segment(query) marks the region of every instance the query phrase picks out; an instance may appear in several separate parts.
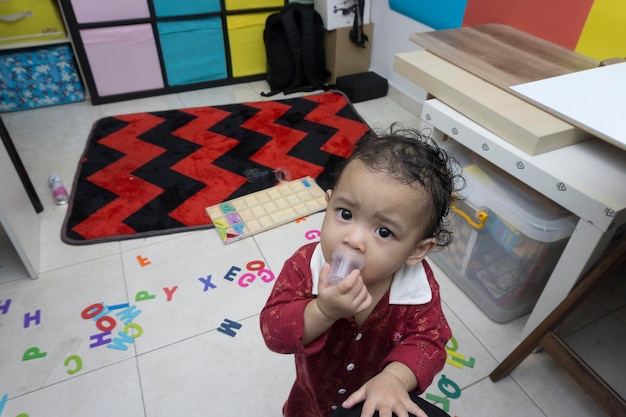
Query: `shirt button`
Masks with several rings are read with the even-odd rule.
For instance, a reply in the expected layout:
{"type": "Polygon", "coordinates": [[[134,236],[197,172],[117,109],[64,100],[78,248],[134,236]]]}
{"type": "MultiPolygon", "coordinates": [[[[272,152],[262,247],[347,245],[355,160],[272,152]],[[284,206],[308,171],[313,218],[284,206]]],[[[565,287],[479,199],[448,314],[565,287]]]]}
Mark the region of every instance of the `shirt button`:
{"type": "Polygon", "coordinates": [[[338,390],[338,394],[341,394],[342,395],[346,393],[347,391],[346,389],[342,388],[338,390]]]}
{"type": "Polygon", "coordinates": [[[362,337],[362,333],[358,333],[356,336],[356,341],[359,341],[362,337]]]}
{"type": "Polygon", "coordinates": [[[349,364],[346,368],[348,371],[352,371],[355,367],[355,365],[353,364],[349,364]]]}
{"type": "Polygon", "coordinates": [[[336,405],[335,405],[331,406],[332,411],[333,410],[335,410],[339,407],[336,405]]]}

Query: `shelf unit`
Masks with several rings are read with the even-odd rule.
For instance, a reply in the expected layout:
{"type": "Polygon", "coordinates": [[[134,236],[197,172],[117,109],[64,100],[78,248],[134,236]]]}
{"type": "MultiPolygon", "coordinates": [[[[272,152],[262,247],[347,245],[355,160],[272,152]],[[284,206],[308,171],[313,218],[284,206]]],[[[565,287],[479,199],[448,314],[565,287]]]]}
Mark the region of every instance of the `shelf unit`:
{"type": "Polygon", "coordinates": [[[5,0],[0,6],[0,51],[29,48],[70,43],[70,41],[57,0],[5,0]]]}
{"type": "Polygon", "coordinates": [[[265,54],[262,33],[267,16],[278,11],[286,4],[286,0],[182,0],[175,2],[167,0],[113,0],[106,2],[95,0],[60,0],[61,5],[87,89],[93,103],[98,104],[264,79],[266,71],[265,54]]]}

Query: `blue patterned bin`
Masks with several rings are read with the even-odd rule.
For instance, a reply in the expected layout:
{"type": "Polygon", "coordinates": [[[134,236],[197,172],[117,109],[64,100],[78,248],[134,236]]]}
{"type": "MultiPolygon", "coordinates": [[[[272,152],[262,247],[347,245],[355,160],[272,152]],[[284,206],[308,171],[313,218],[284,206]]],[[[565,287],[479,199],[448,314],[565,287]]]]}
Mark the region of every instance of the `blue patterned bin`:
{"type": "Polygon", "coordinates": [[[0,112],[22,110],[81,101],[85,99],[84,89],[79,76],[72,51],[68,44],[49,47],[24,50],[1,54],[0,59],[0,112]]]}

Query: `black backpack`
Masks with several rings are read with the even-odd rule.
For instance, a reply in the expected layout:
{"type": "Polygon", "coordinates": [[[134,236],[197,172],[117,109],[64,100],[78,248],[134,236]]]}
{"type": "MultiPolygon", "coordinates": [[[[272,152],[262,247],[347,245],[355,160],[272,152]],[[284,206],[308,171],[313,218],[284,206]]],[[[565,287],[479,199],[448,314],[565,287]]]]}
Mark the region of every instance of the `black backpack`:
{"type": "Polygon", "coordinates": [[[267,80],[272,91],[261,95],[268,97],[282,92],[286,94],[295,92],[312,91],[325,88],[325,82],[330,74],[326,67],[323,40],[324,29],[321,17],[314,9],[312,5],[296,3],[290,3],[279,12],[268,16],[263,34],[267,60],[267,80]]]}

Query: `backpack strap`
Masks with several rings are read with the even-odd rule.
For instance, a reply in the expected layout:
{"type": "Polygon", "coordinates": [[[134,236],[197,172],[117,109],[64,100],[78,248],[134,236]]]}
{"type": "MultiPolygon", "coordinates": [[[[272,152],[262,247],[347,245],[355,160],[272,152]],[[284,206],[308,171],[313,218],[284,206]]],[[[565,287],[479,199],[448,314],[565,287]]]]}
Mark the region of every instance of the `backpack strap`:
{"type": "Polygon", "coordinates": [[[312,5],[300,7],[300,14],[302,33],[302,60],[304,72],[308,81],[312,86],[314,90],[321,89],[325,86],[324,85],[319,76],[316,69],[315,50],[316,50],[315,39],[315,11],[312,5]]]}
{"type": "Polygon", "coordinates": [[[368,36],[363,33],[363,18],[364,14],[365,0],[356,0],[355,5],[355,17],[353,27],[350,32],[349,36],[353,43],[362,48],[366,48],[365,43],[369,41],[368,36]]]}
{"type": "Polygon", "coordinates": [[[295,74],[288,88],[286,89],[291,89],[302,84],[304,78],[303,65],[303,57],[302,40],[295,15],[297,10],[301,13],[301,5],[297,3],[292,3],[284,7],[280,12],[280,16],[289,46],[291,50],[295,65],[295,74]]]}

